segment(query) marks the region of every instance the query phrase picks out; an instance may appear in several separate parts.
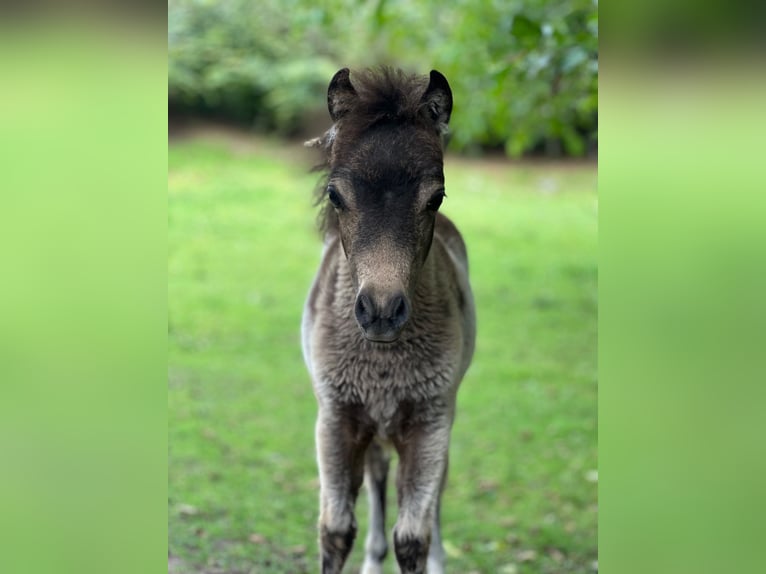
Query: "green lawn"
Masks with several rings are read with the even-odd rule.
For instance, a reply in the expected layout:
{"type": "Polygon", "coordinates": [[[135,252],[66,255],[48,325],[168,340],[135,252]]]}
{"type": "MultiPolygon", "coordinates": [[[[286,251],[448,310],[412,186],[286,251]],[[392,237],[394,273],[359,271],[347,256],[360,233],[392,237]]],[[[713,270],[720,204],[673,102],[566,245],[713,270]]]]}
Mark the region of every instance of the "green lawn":
{"type": "MultiPolygon", "coordinates": [[[[169,151],[169,347],[168,351],[169,465],[169,562],[171,571],[194,573],[296,573],[317,571],[316,526],[318,500],[313,431],[316,405],[300,351],[299,327],[303,301],[319,260],[321,244],[315,229],[311,193],[317,178],[300,146],[219,137],[172,140],[169,151]]],[[[447,199],[442,209],[460,227],[468,247],[479,324],[476,354],[458,395],[458,413],[452,436],[450,477],[443,503],[443,531],[450,573],[594,573],[597,559],[597,206],[595,165],[512,164],[501,161],[470,161],[449,156],[446,162],[447,199]]],[[[357,504],[360,532],[346,571],[359,571],[365,530],[366,500],[363,494],[357,504]]],[[[395,493],[390,489],[389,530],[395,521],[395,493]]],[[[393,555],[388,555],[390,573],[395,571],[393,555]]]]}

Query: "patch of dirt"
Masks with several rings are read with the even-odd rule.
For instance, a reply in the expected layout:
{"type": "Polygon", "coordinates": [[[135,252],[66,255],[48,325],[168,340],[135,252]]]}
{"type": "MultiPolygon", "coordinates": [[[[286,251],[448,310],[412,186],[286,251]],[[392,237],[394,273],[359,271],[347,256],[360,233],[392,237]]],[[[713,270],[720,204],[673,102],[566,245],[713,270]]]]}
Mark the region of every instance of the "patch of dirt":
{"type": "Polygon", "coordinates": [[[186,141],[202,140],[216,143],[224,146],[233,153],[237,155],[251,156],[255,155],[268,156],[300,162],[305,165],[308,171],[321,160],[317,151],[304,147],[302,139],[282,139],[248,130],[241,127],[195,119],[185,119],[181,121],[173,121],[168,123],[168,138],[169,144],[186,141]]]}
{"type": "MultiPolygon", "coordinates": [[[[313,136],[304,138],[282,139],[245,129],[240,126],[231,125],[192,118],[170,121],[168,127],[169,142],[199,139],[223,144],[234,153],[246,155],[270,155],[299,161],[310,167],[316,164],[320,158],[318,152],[304,147],[303,142],[313,136]]],[[[494,151],[479,157],[472,157],[448,153],[449,161],[479,169],[491,173],[500,173],[514,167],[534,167],[543,168],[550,173],[563,173],[588,167],[597,168],[597,158],[552,159],[539,158],[510,159],[501,152],[494,151]]],[[[318,129],[314,135],[318,137],[328,126],[318,129]]]]}

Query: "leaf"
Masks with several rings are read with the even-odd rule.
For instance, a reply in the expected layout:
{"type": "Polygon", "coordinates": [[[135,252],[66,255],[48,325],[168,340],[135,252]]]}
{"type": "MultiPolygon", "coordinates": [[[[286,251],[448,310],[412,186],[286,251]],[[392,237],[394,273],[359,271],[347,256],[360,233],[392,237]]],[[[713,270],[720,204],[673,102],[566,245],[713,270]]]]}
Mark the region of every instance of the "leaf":
{"type": "Polygon", "coordinates": [[[523,44],[528,45],[533,45],[538,42],[542,35],[542,29],[540,24],[523,15],[518,14],[514,16],[511,28],[511,34],[523,44]]]}
{"type": "Polygon", "coordinates": [[[298,545],[290,548],[288,550],[291,555],[295,557],[300,557],[305,555],[307,550],[306,546],[304,545],[298,545]]]}
{"type": "Polygon", "coordinates": [[[537,552],[533,549],[529,549],[527,550],[523,550],[517,553],[517,560],[520,562],[527,562],[534,561],[537,557],[537,552]]]}
{"type": "Polygon", "coordinates": [[[248,539],[251,543],[256,544],[262,544],[266,543],[266,539],[263,535],[256,533],[254,533],[250,535],[248,539]]]}
{"type": "Polygon", "coordinates": [[[462,551],[448,540],[443,540],[443,546],[446,553],[448,557],[453,558],[458,558],[462,555],[462,551]]]}
{"type": "Polygon", "coordinates": [[[377,4],[374,11],[373,20],[373,29],[379,30],[382,29],[386,22],[386,18],[385,11],[386,0],[378,0],[377,4]]]}
{"type": "Polygon", "coordinates": [[[584,49],[579,46],[574,46],[566,51],[562,65],[563,72],[568,72],[580,65],[588,59],[588,55],[584,49]]]}
{"type": "Polygon", "coordinates": [[[180,516],[194,516],[199,514],[199,510],[192,505],[182,503],[177,506],[177,510],[180,516]]]}
{"type": "Polygon", "coordinates": [[[561,136],[566,150],[568,154],[576,157],[584,155],[586,150],[583,138],[569,125],[564,125],[561,129],[561,136]]]}

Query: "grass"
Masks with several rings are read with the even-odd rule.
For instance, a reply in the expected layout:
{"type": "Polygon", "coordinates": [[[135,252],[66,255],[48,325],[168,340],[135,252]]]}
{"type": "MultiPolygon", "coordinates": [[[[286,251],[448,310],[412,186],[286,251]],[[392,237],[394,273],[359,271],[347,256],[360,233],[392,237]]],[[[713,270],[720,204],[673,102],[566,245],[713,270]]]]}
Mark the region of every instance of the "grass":
{"type": "MultiPolygon", "coordinates": [[[[320,241],[315,231],[311,192],[318,177],[308,172],[309,161],[299,146],[216,136],[171,141],[169,156],[169,558],[170,571],[194,573],[297,573],[317,571],[316,527],[318,491],[313,432],[316,404],[300,353],[299,330],[302,305],[320,257],[320,241]]],[[[476,355],[458,396],[458,413],[452,436],[450,477],[443,504],[443,531],[450,573],[585,574],[597,570],[597,369],[597,221],[596,170],[593,164],[558,165],[448,159],[446,168],[448,198],[442,209],[459,225],[468,246],[479,323],[476,355]]],[[[366,501],[363,494],[356,507],[361,529],[346,571],[359,571],[365,529],[366,501]]],[[[390,489],[389,529],[395,521],[395,493],[390,489]]],[[[393,556],[388,557],[389,572],[395,572],[393,556]]]]}

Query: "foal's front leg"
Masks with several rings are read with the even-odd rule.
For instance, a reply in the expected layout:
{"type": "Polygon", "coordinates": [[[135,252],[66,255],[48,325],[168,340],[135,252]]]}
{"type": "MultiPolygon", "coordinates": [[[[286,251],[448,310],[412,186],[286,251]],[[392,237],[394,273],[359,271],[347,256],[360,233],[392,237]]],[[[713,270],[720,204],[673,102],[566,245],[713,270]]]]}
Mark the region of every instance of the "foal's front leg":
{"type": "Polygon", "coordinates": [[[369,506],[369,529],[365,545],[365,558],[361,574],[382,574],[382,562],[387,553],[388,547],[386,539],[385,521],[387,476],[389,465],[389,457],[380,443],[373,440],[367,450],[365,462],[365,481],[367,486],[369,506]]]}
{"type": "Polygon", "coordinates": [[[320,481],[320,501],[319,538],[322,574],[339,574],[351,550],[357,530],[354,509],[356,498],[363,479],[364,455],[368,440],[363,439],[354,424],[328,409],[320,409],[316,430],[316,439],[320,481]]]}
{"type": "Polygon", "coordinates": [[[394,547],[398,563],[402,574],[425,574],[427,561],[430,574],[443,574],[443,555],[438,528],[439,501],[446,471],[450,429],[450,423],[446,421],[427,430],[421,430],[409,434],[407,438],[396,445],[400,458],[397,480],[399,504],[399,513],[394,532],[394,547]],[[431,549],[432,535],[438,548],[431,549]]]}

